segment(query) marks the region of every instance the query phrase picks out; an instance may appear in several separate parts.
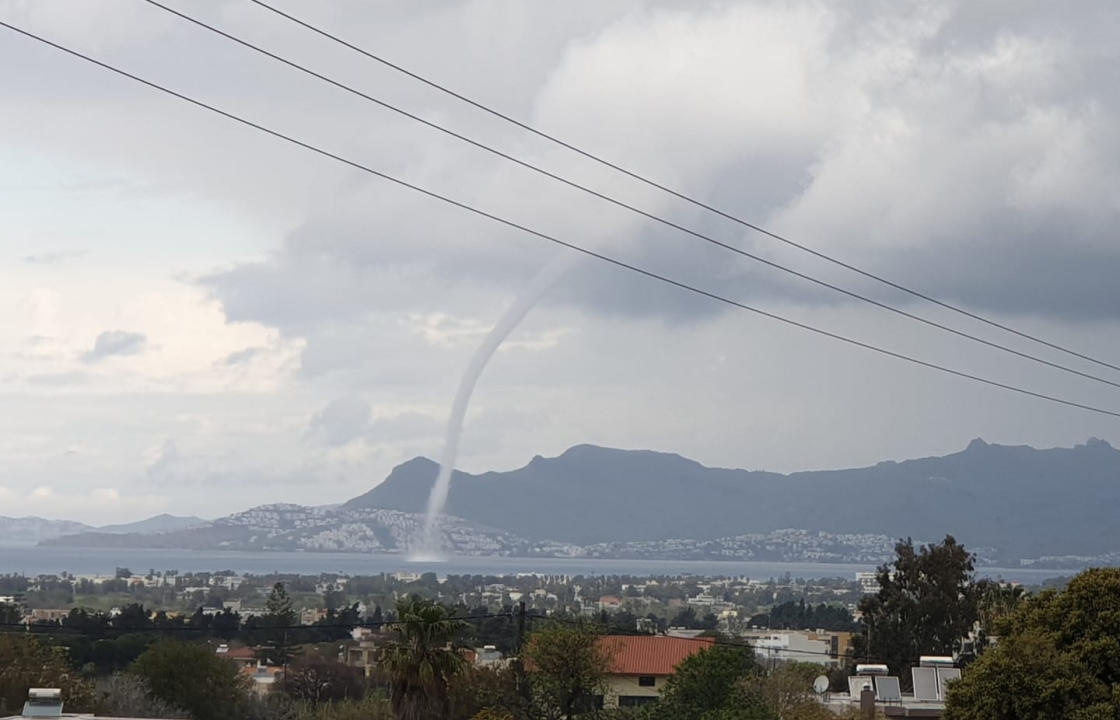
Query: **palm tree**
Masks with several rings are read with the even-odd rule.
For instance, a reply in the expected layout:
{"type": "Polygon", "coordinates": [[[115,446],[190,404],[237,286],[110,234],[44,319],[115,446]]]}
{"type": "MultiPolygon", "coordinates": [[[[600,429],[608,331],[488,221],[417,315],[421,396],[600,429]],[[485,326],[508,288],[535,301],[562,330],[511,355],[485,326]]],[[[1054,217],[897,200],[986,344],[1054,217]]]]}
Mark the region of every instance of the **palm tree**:
{"type": "Polygon", "coordinates": [[[452,618],[447,608],[432,601],[422,599],[415,595],[397,603],[398,620],[392,629],[396,636],[386,647],[383,661],[390,678],[390,699],[394,712],[399,720],[421,720],[450,717],[449,679],[464,669],[465,660],[453,647],[453,643],[466,626],[465,622],[452,618]]]}

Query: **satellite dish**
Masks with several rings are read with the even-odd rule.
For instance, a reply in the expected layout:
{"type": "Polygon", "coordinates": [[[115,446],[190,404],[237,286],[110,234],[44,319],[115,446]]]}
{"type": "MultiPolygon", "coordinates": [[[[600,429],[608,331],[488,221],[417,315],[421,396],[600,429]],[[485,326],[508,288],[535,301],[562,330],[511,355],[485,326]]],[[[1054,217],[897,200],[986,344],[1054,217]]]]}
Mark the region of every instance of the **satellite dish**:
{"type": "Polygon", "coordinates": [[[828,691],[830,684],[829,678],[824,675],[820,675],[813,681],[813,687],[816,693],[823,694],[828,691]]]}

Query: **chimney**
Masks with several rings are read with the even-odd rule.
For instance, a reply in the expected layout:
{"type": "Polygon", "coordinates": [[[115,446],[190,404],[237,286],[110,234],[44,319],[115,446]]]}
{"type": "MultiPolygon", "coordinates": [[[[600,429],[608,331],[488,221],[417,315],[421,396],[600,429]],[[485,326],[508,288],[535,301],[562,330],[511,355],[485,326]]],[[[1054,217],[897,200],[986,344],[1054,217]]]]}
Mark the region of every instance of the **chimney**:
{"type": "Polygon", "coordinates": [[[36,688],[31,688],[21,716],[27,718],[61,717],[63,704],[60,689],[36,688]]]}

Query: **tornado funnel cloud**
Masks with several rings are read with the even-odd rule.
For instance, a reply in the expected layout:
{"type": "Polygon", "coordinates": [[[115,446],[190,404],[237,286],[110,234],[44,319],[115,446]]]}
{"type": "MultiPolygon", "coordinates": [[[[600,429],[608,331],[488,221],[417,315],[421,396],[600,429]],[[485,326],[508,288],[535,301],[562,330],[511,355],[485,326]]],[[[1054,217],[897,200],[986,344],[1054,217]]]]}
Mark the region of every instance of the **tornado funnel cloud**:
{"type": "Polygon", "coordinates": [[[421,550],[413,559],[430,559],[439,557],[442,551],[437,524],[448,498],[451,478],[457,458],[465,415],[473,392],[482,373],[495,352],[541,298],[576,261],[572,258],[561,255],[539,270],[506,309],[474,352],[460,380],[448,420],[439,471],[428,500],[421,550]]]}

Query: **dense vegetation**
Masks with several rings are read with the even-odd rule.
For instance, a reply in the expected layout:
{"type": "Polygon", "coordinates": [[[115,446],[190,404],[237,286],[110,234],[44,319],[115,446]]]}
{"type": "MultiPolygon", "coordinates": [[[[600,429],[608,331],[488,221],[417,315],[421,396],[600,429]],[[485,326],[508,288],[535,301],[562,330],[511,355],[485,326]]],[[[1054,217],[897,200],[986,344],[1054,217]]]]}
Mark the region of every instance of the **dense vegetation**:
{"type": "Polygon", "coordinates": [[[1072,720],[1106,720],[1120,717],[1120,568],[1088,570],[1072,580],[1064,591],[1048,590],[1025,600],[995,620],[993,628],[999,643],[981,654],[950,693],[946,720],[1042,720],[1050,718],[1068,718],[1072,720]]]}
{"type": "MultiPolygon", "coordinates": [[[[243,621],[233,611],[176,615],[131,604],[113,613],[74,608],[63,620],[0,634],[0,709],[17,712],[30,686],[61,687],[69,710],[138,717],[269,720],[421,720],[565,720],[576,716],[590,720],[817,720],[831,717],[809,691],[820,666],[789,663],[760,664],[749,646],[711,630],[716,644],[682,661],[654,705],[604,710],[599,705],[610,660],[598,638],[604,633],[634,632],[638,618],[625,612],[587,616],[471,612],[416,595],[405,596],[376,622],[380,661],[371,676],[338,662],[339,641],[350,627],[373,620],[335,598],[319,624],[300,627],[289,590],[277,581],[268,591],[263,612],[243,621]],[[256,645],[259,658],[286,669],[274,692],[263,696],[252,691],[248,676],[215,651],[218,642],[256,645]],[[460,650],[491,638],[518,654],[515,662],[499,667],[473,667],[460,650]]],[[[1120,716],[1120,569],[1086,571],[1063,589],[1049,588],[1031,596],[1018,587],[973,579],[972,556],[950,536],[942,542],[917,548],[909,541],[898,543],[896,560],[878,571],[879,592],[860,603],[866,625],[849,660],[885,660],[906,685],[919,654],[954,654],[969,662],[963,680],[950,687],[948,720],[1031,720],[1056,717],[1093,720],[1120,716]]],[[[851,624],[850,616],[808,602],[781,602],[764,617],[773,628],[851,624]]],[[[703,625],[707,620],[688,607],[678,619],[703,625]]]]}

